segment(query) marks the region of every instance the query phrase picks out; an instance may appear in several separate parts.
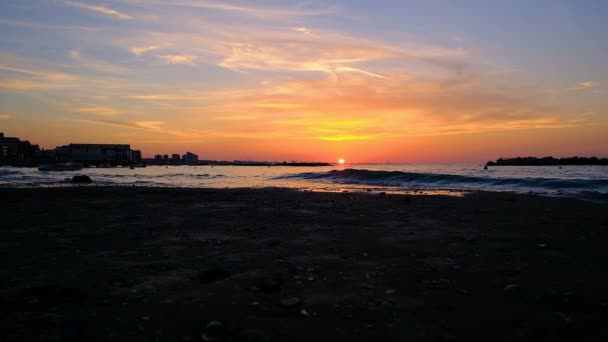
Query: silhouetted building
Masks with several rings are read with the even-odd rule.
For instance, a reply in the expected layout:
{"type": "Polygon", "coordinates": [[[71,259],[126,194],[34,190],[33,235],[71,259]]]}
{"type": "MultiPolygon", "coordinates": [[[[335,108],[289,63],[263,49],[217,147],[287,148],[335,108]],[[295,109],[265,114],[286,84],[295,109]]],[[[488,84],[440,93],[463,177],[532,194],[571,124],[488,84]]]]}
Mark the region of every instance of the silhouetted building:
{"type": "Polygon", "coordinates": [[[187,153],[183,155],[182,161],[184,164],[193,165],[198,163],[198,155],[194,154],[190,152],[187,152],[187,153]]]}
{"type": "Polygon", "coordinates": [[[177,164],[180,163],[180,155],[178,154],[172,154],[171,159],[172,162],[177,164]]]}
{"type": "Polygon", "coordinates": [[[158,154],[154,156],[154,161],[157,162],[162,162],[163,157],[161,156],[163,155],[158,154]]]}
{"type": "Polygon", "coordinates": [[[131,150],[130,153],[130,161],[136,163],[138,163],[142,161],[142,154],[140,150],[131,150]]]}
{"type": "Polygon", "coordinates": [[[168,162],[169,160],[169,156],[166,154],[163,155],[163,160],[164,162],[168,162]]]}
{"type": "Polygon", "coordinates": [[[70,144],[69,146],[71,154],[71,160],[86,163],[110,163],[116,165],[128,162],[130,161],[131,153],[130,145],[126,144],[70,144]]]}
{"type": "Polygon", "coordinates": [[[26,160],[31,159],[37,157],[40,152],[38,145],[32,145],[28,140],[22,141],[18,138],[14,137],[5,137],[3,133],[0,133],[0,159],[12,159],[10,160],[19,159],[26,160]]]}

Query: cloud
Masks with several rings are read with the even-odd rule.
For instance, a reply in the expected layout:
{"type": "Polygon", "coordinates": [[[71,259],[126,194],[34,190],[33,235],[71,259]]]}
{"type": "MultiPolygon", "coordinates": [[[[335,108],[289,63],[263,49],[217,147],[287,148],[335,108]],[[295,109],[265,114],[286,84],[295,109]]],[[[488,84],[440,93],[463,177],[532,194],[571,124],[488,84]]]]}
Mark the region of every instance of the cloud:
{"type": "Polygon", "coordinates": [[[196,64],[193,62],[198,59],[198,56],[190,55],[180,55],[170,54],[168,55],[158,55],[157,57],[162,60],[167,64],[177,65],[178,64],[183,64],[195,66],[196,64]]]}
{"type": "Polygon", "coordinates": [[[189,100],[194,99],[194,97],[186,95],[174,94],[147,94],[145,95],[129,95],[121,96],[121,98],[125,99],[148,100],[189,100]]]}
{"type": "Polygon", "coordinates": [[[29,28],[45,30],[70,30],[82,32],[82,31],[93,32],[98,32],[104,30],[100,27],[77,26],[73,25],[57,25],[45,23],[35,22],[31,22],[15,20],[5,19],[0,19],[0,25],[5,25],[17,27],[29,28]]]}
{"type": "Polygon", "coordinates": [[[4,120],[12,118],[11,117],[10,115],[2,114],[0,114],[0,120],[4,120]]]}
{"type": "Polygon", "coordinates": [[[0,88],[11,91],[20,91],[38,89],[45,89],[62,88],[71,86],[79,78],[75,75],[59,71],[49,70],[41,63],[23,57],[10,54],[0,54],[0,88]]]}
{"type": "Polygon", "coordinates": [[[88,113],[97,115],[102,116],[110,116],[108,117],[116,116],[120,115],[121,112],[119,110],[109,107],[97,105],[90,105],[88,106],[75,108],[71,111],[82,113],[88,113]]]}
{"type": "Polygon", "coordinates": [[[292,17],[320,16],[335,13],[335,9],[331,8],[276,8],[256,6],[258,7],[240,5],[218,2],[214,2],[199,0],[195,1],[181,0],[161,1],[163,0],[128,0],[129,3],[149,6],[154,5],[181,7],[198,8],[216,10],[240,14],[267,19],[278,19],[292,17]]]}
{"type": "MultiPolygon", "coordinates": [[[[327,141],[395,140],[406,137],[456,134],[531,129],[576,127],[585,123],[585,118],[573,120],[563,118],[558,110],[527,101],[511,93],[492,92],[473,84],[466,86],[444,86],[459,83],[448,79],[430,81],[401,75],[388,75],[384,78],[369,77],[355,73],[345,73],[334,77],[330,75],[315,79],[280,82],[267,82],[247,91],[219,93],[215,96],[204,96],[205,101],[214,103],[215,123],[207,126],[217,127],[216,131],[230,137],[255,138],[254,131],[260,136],[278,137],[287,132],[286,139],[309,139],[327,141]],[[265,130],[261,134],[256,127],[264,126],[265,130]]],[[[457,78],[458,74],[449,77],[457,78]]]]}
{"type": "Polygon", "coordinates": [[[104,73],[117,74],[122,74],[126,72],[126,69],[112,64],[89,57],[83,56],[79,50],[69,50],[68,53],[69,57],[83,67],[104,73]]]}
{"type": "Polygon", "coordinates": [[[76,7],[92,11],[124,20],[134,19],[132,17],[124,13],[120,12],[116,10],[101,6],[88,4],[74,1],[64,1],[65,4],[74,7],[76,7]]]}
{"type": "Polygon", "coordinates": [[[202,135],[190,130],[182,130],[166,128],[166,122],[158,120],[132,120],[100,119],[85,119],[78,121],[89,123],[103,125],[107,125],[145,131],[154,133],[165,134],[182,137],[198,137],[202,135]]]}
{"type": "Polygon", "coordinates": [[[581,90],[599,87],[601,85],[597,82],[591,81],[585,81],[587,82],[582,82],[577,85],[574,89],[577,90],[581,90]]]}
{"type": "Polygon", "coordinates": [[[133,54],[138,56],[150,51],[156,50],[162,48],[159,46],[151,45],[153,46],[135,47],[130,48],[130,50],[133,54]]]}

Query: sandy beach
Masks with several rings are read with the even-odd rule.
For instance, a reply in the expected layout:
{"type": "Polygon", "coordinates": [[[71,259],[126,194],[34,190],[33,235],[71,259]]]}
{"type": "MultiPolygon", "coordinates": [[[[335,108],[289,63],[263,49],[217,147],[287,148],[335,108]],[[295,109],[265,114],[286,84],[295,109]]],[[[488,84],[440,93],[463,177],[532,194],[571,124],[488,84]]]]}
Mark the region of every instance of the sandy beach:
{"type": "Polygon", "coordinates": [[[201,333],[210,341],[607,341],[608,333],[603,325],[608,314],[608,205],[574,200],[496,193],[473,193],[464,197],[392,195],[360,193],[314,193],[283,189],[183,189],[124,187],[77,187],[69,188],[0,188],[0,300],[2,341],[102,341],[201,341],[201,333]]]}

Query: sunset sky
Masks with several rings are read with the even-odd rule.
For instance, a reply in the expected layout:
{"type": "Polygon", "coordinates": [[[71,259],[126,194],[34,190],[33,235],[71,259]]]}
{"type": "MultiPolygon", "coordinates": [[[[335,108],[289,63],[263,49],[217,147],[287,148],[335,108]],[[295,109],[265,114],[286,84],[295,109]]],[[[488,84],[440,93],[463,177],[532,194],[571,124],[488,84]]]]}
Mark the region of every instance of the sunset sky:
{"type": "Polygon", "coordinates": [[[518,155],[608,156],[608,0],[468,1],[428,0],[360,1],[65,0],[1,0],[0,5],[0,131],[50,148],[67,143],[129,143],[149,157],[155,154],[195,152],[203,159],[334,161],[341,157],[350,162],[477,162],[518,155]]]}

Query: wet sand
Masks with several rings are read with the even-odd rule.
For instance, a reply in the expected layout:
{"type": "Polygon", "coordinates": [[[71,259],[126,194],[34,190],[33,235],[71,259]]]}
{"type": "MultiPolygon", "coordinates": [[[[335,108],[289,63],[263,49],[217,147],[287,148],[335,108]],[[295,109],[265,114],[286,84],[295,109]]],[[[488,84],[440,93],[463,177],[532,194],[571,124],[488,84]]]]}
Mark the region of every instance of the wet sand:
{"type": "Polygon", "coordinates": [[[200,331],[213,321],[205,336],[208,340],[237,341],[607,341],[608,333],[604,326],[608,311],[608,204],[500,193],[476,193],[463,197],[301,192],[283,189],[188,189],[76,187],[72,188],[0,189],[0,327],[3,341],[45,340],[64,341],[201,341],[200,331]]]}

